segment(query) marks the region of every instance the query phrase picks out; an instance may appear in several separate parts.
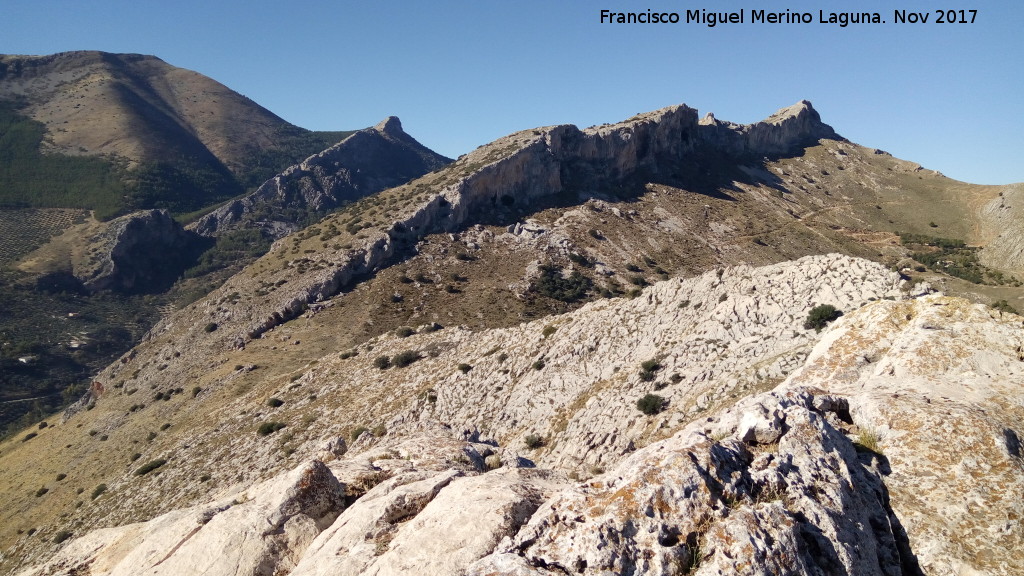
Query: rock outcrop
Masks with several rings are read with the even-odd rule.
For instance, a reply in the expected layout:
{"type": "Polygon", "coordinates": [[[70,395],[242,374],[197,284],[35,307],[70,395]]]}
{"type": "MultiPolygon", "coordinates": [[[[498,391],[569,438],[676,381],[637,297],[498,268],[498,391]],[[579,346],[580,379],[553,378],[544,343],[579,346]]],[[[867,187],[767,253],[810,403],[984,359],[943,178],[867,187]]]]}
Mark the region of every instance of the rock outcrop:
{"type": "Polygon", "coordinates": [[[847,399],[860,442],[871,445],[879,455],[877,464],[885,473],[893,509],[908,533],[909,542],[926,574],[981,574],[1007,576],[1024,573],[1024,525],[1021,520],[1024,516],[1024,461],[1020,446],[1024,408],[1021,375],[1024,371],[1024,337],[1020,315],[1003,313],[962,299],[933,295],[913,300],[876,303],[839,320],[814,349],[803,368],[789,379],[788,386],[817,385],[847,399]]]}
{"type": "Polygon", "coordinates": [[[89,239],[87,256],[75,266],[73,273],[87,290],[94,291],[110,290],[127,293],[144,293],[166,289],[195,258],[201,248],[201,239],[186,230],[172,218],[166,210],[150,210],[129,214],[111,221],[101,233],[89,239]]]}
{"type": "Polygon", "coordinates": [[[843,140],[831,127],[821,121],[819,114],[807,100],[802,100],[796,104],[780,110],[763,121],[748,125],[740,125],[730,122],[717,120],[711,113],[699,122],[702,139],[717,148],[736,155],[771,156],[796,152],[799,148],[815,144],[820,139],[843,140]]]}
{"type": "Polygon", "coordinates": [[[208,575],[289,573],[295,576],[432,574],[448,576],[514,574],[813,574],[839,571],[869,575],[911,574],[915,562],[897,518],[892,513],[882,475],[842,432],[852,424],[845,400],[803,388],[754,397],[717,418],[712,433],[704,422],[691,425],[670,438],[639,450],[607,473],[582,483],[570,483],[560,474],[525,468],[474,469],[467,458],[446,462],[439,457],[445,449],[466,454],[478,450],[473,445],[435,436],[429,441],[433,453],[410,453],[408,442],[325,464],[315,461],[230,498],[160,516],[146,523],[99,531],[74,541],[45,565],[22,572],[20,576],[43,576],[88,568],[93,575],[147,574],[208,575]],[[750,425],[769,435],[766,442],[749,436],[750,425]],[[341,494],[347,492],[357,500],[346,508],[341,494]]]}
{"type": "Polygon", "coordinates": [[[404,131],[398,118],[390,117],[373,127],[358,131],[337,144],[308,158],[264,183],[254,192],[240,199],[234,200],[203,217],[189,228],[204,236],[216,236],[233,229],[248,226],[260,229],[273,238],[279,238],[300,228],[315,214],[321,214],[346,202],[354,201],[384,189],[402,184],[446,165],[450,160],[424,147],[404,131]]]}
{"type": "Polygon", "coordinates": [[[711,433],[706,422],[694,423],[671,438],[637,451],[606,474],[563,491],[545,505],[516,536],[467,570],[468,575],[642,574],[655,575],[700,574],[746,574],[751,575],[843,573],[869,575],[904,575],[903,565],[913,559],[900,557],[898,521],[891,515],[882,475],[868,467],[849,439],[840,430],[848,417],[843,400],[799,389],[756,397],[722,415],[711,433]],[[749,434],[751,422],[769,436],[760,441],[749,434]]]}

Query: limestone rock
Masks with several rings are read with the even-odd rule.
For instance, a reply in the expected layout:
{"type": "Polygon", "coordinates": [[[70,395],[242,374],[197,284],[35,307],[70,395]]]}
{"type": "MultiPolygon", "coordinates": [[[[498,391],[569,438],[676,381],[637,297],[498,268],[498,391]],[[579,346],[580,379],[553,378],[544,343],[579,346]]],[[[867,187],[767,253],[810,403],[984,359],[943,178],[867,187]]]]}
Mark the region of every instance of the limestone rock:
{"type": "Polygon", "coordinates": [[[263,230],[269,237],[279,238],[297,229],[301,221],[283,216],[290,211],[305,215],[332,209],[344,202],[356,200],[384,189],[399,185],[447,164],[450,160],[427,149],[403,131],[400,120],[392,116],[373,127],[356,132],[344,140],[288,169],[266,182],[250,195],[233,201],[201,218],[191,228],[203,236],[216,236],[233,229],[250,226],[263,230]]]}
{"type": "Polygon", "coordinates": [[[1008,575],[1024,573],[1024,527],[1019,519],[1024,518],[1024,463],[1015,447],[1024,416],[1020,383],[1024,345],[1020,316],[1000,312],[957,298],[932,295],[902,302],[878,301],[846,316],[817,345],[802,368],[782,386],[817,385],[844,399],[857,428],[850,431],[853,438],[877,452],[875,466],[887,473],[885,480],[894,511],[908,534],[908,543],[927,574],[973,574],[1008,575]]]}
{"type": "Polygon", "coordinates": [[[129,293],[149,292],[164,289],[176,280],[181,272],[197,254],[200,247],[199,239],[192,233],[186,231],[164,210],[149,210],[126,215],[111,221],[99,235],[89,239],[89,257],[77,265],[73,273],[87,290],[93,291],[110,290],[129,293]]]}
{"type": "Polygon", "coordinates": [[[203,505],[162,515],[148,522],[98,531],[74,542],[41,567],[21,572],[22,576],[37,576],[74,573],[84,569],[93,574],[125,575],[148,574],[164,575],[235,574],[239,573],[271,575],[290,570],[317,534],[334,520],[344,507],[344,489],[323,463],[313,462],[238,494],[203,505]]]}

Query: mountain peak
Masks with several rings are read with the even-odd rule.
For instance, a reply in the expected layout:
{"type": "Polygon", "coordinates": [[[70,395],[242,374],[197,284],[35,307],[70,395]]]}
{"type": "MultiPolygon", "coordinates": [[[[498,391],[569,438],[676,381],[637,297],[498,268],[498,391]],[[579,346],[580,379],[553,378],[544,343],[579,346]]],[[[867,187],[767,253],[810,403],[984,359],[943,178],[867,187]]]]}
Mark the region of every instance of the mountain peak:
{"type": "Polygon", "coordinates": [[[808,115],[820,122],[820,117],[810,101],[806,100],[802,100],[792,105],[779,110],[763,121],[766,123],[775,124],[779,124],[790,118],[800,118],[801,116],[808,115]]]}
{"type": "Polygon", "coordinates": [[[395,116],[389,116],[373,127],[373,129],[384,134],[397,135],[404,134],[401,122],[399,118],[395,116]]]}

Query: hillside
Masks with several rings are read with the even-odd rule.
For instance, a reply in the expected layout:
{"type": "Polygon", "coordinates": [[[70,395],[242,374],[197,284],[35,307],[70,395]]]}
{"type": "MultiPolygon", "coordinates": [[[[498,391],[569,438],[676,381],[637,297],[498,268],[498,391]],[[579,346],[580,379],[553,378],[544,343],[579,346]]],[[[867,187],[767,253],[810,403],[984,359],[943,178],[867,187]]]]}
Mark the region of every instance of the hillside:
{"type": "Polygon", "coordinates": [[[66,405],[67,399],[81,393],[97,371],[135,344],[160,316],[211,291],[229,275],[263,253],[281,232],[309,225],[338,206],[442,167],[449,160],[428,150],[403,131],[397,119],[381,123],[391,128],[343,132],[313,132],[293,126],[246,98],[205,76],[168,65],[154,56],[71,52],[47,56],[0,56],[0,293],[6,313],[0,321],[0,431],[30,414],[33,419],[66,405]],[[235,197],[239,221],[218,226],[211,239],[183,228],[179,221],[193,220],[235,197]],[[309,194],[248,196],[267,181],[281,183],[282,174],[291,187],[318,187],[319,197],[309,194]]]}
{"type": "MultiPolygon", "coordinates": [[[[232,386],[157,402],[154,407],[171,426],[149,441],[123,412],[122,390],[101,397],[95,408],[4,452],[8,463],[40,441],[56,450],[61,428],[83,424],[75,448],[84,457],[97,443],[83,428],[107,437],[136,437],[143,457],[118,464],[125,474],[56,480],[58,461],[40,462],[39,484],[50,491],[36,498],[66,500],[82,536],[92,525],[123,525],[129,508],[155,520],[89,533],[28,574],[66,573],[87,566],[96,574],[133,574],[143,567],[155,573],[401,574],[423,569],[435,574],[600,574],[604,570],[659,574],[809,574],[839,566],[858,574],[980,573],[1015,574],[1024,537],[1013,521],[1024,476],[1014,424],[1021,416],[1014,376],[1019,359],[1018,318],[945,296],[905,299],[898,276],[874,263],[833,255],[760,268],[731,268],[687,280],[662,281],[637,298],[596,302],[574,312],[510,329],[476,332],[453,328],[407,338],[389,336],[358,347],[355,356],[333,355],[278,385],[271,397],[281,402],[256,407],[232,386]],[[826,299],[849,313],[821,335],[800,326],[808,306],[826,299]],[[174,439],[172,429],[196,429],[195,405],[223,402],[216,431],[174,439]],[[384,370],[374,359],[415,349],[420,359],[384,370]],[[163,512],[155,496],[195,499],[195,506],[163,512]],[[637,409],[639,399],[652,391],[662,399],[649,415],[637,409]],[[260,484],[255,479],[280,466],[284,471],[260,484]],[[83,479],[93,498],[72,494],[83,479]],[[353,429],[347,421],[373,425],[373,431],[353,429]],[[951,506],[967,494],[970,506],[951,506]],[[990,526],[1006,526],[995,538],[990,526]]],[[[66,539],[56,529],[43,529],[35,539],[66,539]]]]}
{"type": "Polygon", "coordinates": [[[290,165],[343,139],[351,132],[313,132],[293,126],[247,98],[198,73],[174,67],[153,56],[91,52],[69,52],[45,56],[0,55],[0,121],[8,126],[0,150],[5,148],[0,205],[92,209],[103,219],[135,209],[167,208],[180,214],[200,210],[253,188],[290,165]],[[82,182],[81,173],[88,174],[90,181],[82,182]]]}
{"type": "Polygon", "coordinates": [[[1016,187],[972,186],[841,138],[803,101],[753,125],[729,124],[680,105],[590,129],[554,125],[508,135],[422,177],[342,206],[313,226],[290,234],[208,296],[162,319],[137,347],[94,376],[90,391],[73,410],[0,445],[3,567],[11,571],[53,559],[52,573],[91,561],[98,574],[149,566],[160,572],[400,573],[448,562],[442,574],[538,574],[639,569],[653,573],[744,573],[730,557],[792,558],[777,569],[805,573],[876,563],[884,574],[970,569],[1007,575],[1019,568],[1006,553],[1023,539],[1012,525],[989,544],[977,535],[998,525],[1005,495],[1021,482],[1014,406],[1015,316],[955,298],[927,296],[928,284],[983,302],[1021,303],[1013,249],[1013,234],[993,235],[995,203],[1013,210],[1016,187]],[[982,452],[1003,492],[975,492],[974,516],[933,506],[970,481],[973,464],[956,458],[982,452]],[[455,526],[452,509],[469,502],[481,525],[470,549],[434,536],[455,526]],[[817,304],[833,304],[847,315],[821,334],[803,324],[817,304]],[[944,412],[973,413],[988,415],[976,433],[959,426],[935,429],[944,412]],[[951,466],[929,480],[916,473],[917,449],[951,466]],[[936,536],[954,529],[966,535],[952,544],[936,536]],[[927,480],[927,499],[913,492],[927,480]]]}

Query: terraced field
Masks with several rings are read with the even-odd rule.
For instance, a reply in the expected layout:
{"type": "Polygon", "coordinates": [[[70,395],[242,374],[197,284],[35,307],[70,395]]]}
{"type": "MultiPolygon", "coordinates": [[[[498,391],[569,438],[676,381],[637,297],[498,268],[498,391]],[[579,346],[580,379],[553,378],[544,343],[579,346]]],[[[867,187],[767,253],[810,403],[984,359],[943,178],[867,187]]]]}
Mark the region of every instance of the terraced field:
{"type": "Polygon", "coordinates": [[[88,215],[88,211],[77,209],[0,209],[0,268],[8,267],[72,225],[83,221],[88,215]]]}

